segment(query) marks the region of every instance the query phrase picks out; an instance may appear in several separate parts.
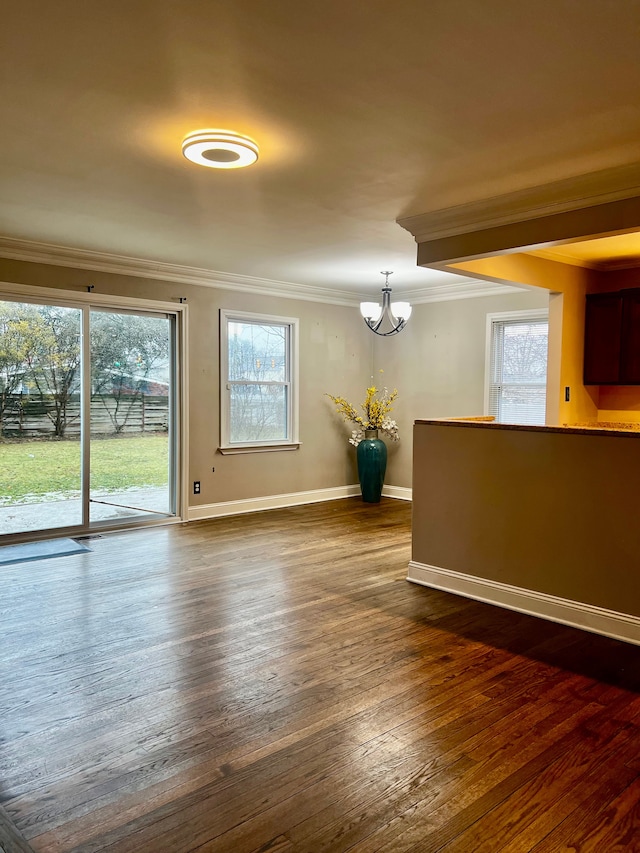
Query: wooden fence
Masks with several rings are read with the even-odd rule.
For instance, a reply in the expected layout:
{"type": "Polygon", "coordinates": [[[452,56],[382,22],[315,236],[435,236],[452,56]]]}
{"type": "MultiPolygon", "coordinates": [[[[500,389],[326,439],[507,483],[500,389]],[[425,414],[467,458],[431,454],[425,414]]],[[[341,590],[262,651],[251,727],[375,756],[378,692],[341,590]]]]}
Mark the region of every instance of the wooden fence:
{"type": "MultiPolygon", "coordinates": [[[[134,434],[164,432],[168,431],[169,413],[169,397],[148,395],[132,396],[124,395],[119,397],[111,396],[93,397],[91,403],[91,435],[134,434]]],[[[0,415],[0,436],[7,438],[43,438],[54,434],[54,423],[56,419],[55,399],[10,394],[4,401],[3,409],[0,415]]],[[[64,432],[65,438],[78,438],[80,434],[80,398],[75,394],[66,404],[66,426],[64,432]]]]}

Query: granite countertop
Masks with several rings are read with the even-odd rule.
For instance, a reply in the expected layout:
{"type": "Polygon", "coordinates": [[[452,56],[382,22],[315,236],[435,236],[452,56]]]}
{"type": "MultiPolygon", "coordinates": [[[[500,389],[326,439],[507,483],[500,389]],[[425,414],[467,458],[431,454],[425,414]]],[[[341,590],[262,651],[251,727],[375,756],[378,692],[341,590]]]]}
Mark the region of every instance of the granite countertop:
{"type": "Polygon", "coordinates": [[[584,422],[586,423],[581,423],[569,425],[565,424],[564,427],[570,426],[585,429],[632,432],[640,432],[640,423],[610,422],[599,422],[595,423],[591,422],[584,422]]]}
{"type": "Polygon", "coordinates": [[[542,432],[584,434],[588,432],[592,433],[630,437],[640,436],[640,423],[608,422],[591,422],[553,426],[498,423],[490,416],[464,417],[462,418],[423,419],[416,419],[415,424],[442,425],[447,426],[542,432]]]}

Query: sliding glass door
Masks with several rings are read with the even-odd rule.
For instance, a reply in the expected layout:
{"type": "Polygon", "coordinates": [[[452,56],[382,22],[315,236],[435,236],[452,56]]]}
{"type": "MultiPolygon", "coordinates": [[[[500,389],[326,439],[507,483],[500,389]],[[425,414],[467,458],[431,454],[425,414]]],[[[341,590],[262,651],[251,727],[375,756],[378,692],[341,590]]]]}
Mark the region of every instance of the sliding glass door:
{"type": "Polygon", "coordinates": [[[0,535],[82,524],[81,382],[81,341],[82,313],[80,309],[59,306],[0,301],[0,535]]]}
{"type": "Polygon", "coordinates": [[[167,515],[175,511],[170,474],[173,458],[170,439],[172,412],[172,330],[169,317],[99,310],[90,313],[91,396],[90,415],[90,521],[109,520],[152,514],[167,515]]]}
{"type": "Polygon", "coordinates": [[[166,518],[176,514],[176,315],[89,306],[69,306],[4,300],[0,301],[0,535],[16,535],[52,529],[87,530],[147,519],[166,518]]]}

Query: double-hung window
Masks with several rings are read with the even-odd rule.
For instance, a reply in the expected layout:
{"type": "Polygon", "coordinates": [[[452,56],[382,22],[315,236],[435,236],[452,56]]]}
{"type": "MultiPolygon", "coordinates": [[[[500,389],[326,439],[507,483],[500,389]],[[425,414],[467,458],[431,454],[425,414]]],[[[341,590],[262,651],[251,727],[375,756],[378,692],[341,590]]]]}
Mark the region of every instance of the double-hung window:
{"type": "Polygon", "coordinates": [[[488,349],[486,395],[486,413],[503,423],[544,425],[545,421],[548,335],[548,314],[543,311],[524,311],[520,312],[487,315],[488,349]]]}
{"type": "Polygon", "coordinates": [[[220,310],[221,420],[221,453],[227,453],[266,450],[295,449],[298,445],[297,379],[298,375],[298,319],[220,310]]]}

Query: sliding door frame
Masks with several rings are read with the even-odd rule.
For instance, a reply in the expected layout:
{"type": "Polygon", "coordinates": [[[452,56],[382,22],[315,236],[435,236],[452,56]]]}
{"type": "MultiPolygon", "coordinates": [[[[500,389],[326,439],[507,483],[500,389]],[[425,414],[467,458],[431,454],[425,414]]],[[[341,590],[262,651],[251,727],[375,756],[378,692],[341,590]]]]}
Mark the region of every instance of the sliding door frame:
{"type": "Polygon", "coordinates": [[[1,536],[0,541],[8,543],[49,538],[53,535],[75,536],[110,530],[163,525],[187,520],[188,506],[188,308],[187,304],[109,295],[91,291],[86,293],[55,288],[0,282],[0,300],[4,299],[82,309],[81,334],[82,359],[81,388],[82,421],[81,425],[83,518],[81,525],[45,529],[1,536]],[[89,522],[90,461],[90,424],[91,381],[88,356],[90,347],[89,318],[91,308],[165,314],[174,319],[174,334],[170,336],[173,359],[171,367],[171,426],[173,430],[173,440],[170,445],[169,487],[176,486],[172,494],[175,515],[160,519],[141,517],[126,521],[89,522]]]}

